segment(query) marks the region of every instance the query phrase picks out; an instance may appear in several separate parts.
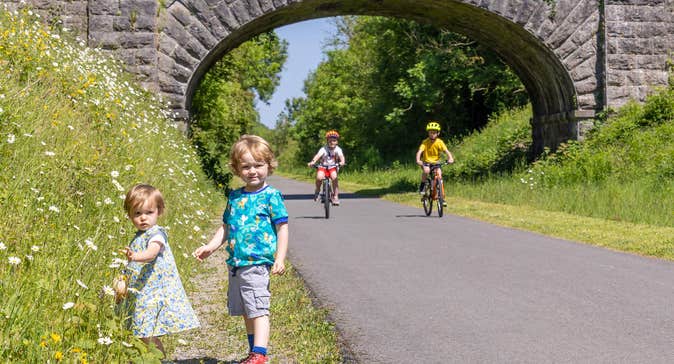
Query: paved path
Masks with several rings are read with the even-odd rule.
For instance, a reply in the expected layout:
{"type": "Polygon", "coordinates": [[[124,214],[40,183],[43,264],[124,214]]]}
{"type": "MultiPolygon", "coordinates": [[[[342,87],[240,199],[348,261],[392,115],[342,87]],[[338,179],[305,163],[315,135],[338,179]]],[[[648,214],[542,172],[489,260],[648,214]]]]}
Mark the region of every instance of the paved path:
{"type": "Polygon", "coordinates": [[[448,215],[442,218],[424,216],[422,209],[344,193],[341,197],[342,206],[333,209],[330,220],[324,219],[320,205],[311,200],[312,186],[274,176],[269,182],[284,193],[290,216],[290,258],[320,302],[331,309],[332,315],[356,362],[399,363],[674,363],[674,263],[626,254],[448,215]]]}

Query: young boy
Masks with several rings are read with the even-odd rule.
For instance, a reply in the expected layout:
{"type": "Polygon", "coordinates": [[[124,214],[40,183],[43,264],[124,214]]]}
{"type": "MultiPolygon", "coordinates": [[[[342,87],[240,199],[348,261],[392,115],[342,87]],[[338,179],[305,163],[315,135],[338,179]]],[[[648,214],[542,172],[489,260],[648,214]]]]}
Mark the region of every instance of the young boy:
{"type": "Polygon", "coordinates": [[[309,167],[313,167],[319,159],[321,161],[316,174],[315,190],[314,195],[314,200],[317,200],[322,182],[326,175],[330,178],[333,189],[333,198],[332,205],[340,205],[337,174],[337,166],[345,166],[345,158],[342,149],[337,145],[340,137],[339,133],[335,130],[330,130],[325,134],[326,140],[326,145],[320,148],[316,154],[308,164],[309,167]]]}
{"type": "MultiPolygon", "coordinates": [[[[422,169],[421,182],[419,188],[419,193],[424,194],[425,182],[427,177],[430,172],[430,168],[427,164],[434,164],[440,162],[440,153],[444,152],[446,155],[448,163],[453,163],[454,161],[453,157],[443,141],[438,137],[441,130],[440,124],[435,121],[430,121],[426,126],[426,130],[428,133],[428,138],[423,140],[416,154],[416,162],[422,169]]],[[[440,174],[442,169],[437,169],[440,174]]]]}
{"type": "Polygon", "coordinates": [[[267,362],[267,349],[270,333],[269,311],[271,294],[269,290],[270,274],[282,274],[286,271],[284,263],[288,245],[288,215],[280,192],[267,184],[266,178],[273,173],[277,163],[269,145],[262,137],[251,135],[243,135],[232,147],[230,158],[231,169],[244,181],[245,186],[231,192],[223,217],[223,222],[209,243],[196,249],[193,254],[201,262],[224,244],[229,255],[227,262],[229,270],[228,297],[228,313],[233,316],[243,316],[250,350],[248,357],[240,363],[253,364],[262,364],[267,362]]]}

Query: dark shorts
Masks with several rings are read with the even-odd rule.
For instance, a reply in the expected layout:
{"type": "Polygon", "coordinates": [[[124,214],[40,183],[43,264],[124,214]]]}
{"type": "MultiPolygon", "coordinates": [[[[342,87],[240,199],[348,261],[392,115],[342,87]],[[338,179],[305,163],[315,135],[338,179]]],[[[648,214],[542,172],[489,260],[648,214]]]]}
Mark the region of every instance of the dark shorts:
{"type": "Polygon", "coordinates": [[[245,316],[248,318],[253,318],[266,315],[269,315],[270,301],[271,294],[269,289],[270,277],[270,267],[266,265],[252,265],[254,266],[236,267],[229,267],[228,299],[228,307],[229,315],[234,316],[245,316]]]}

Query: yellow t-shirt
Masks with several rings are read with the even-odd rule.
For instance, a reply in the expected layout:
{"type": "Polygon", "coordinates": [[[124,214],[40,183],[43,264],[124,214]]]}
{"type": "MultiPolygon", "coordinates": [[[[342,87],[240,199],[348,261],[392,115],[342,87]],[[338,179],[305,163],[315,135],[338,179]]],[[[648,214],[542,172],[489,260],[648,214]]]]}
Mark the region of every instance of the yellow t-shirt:
{"type": "Polygon", "coordinates": [[[425,139],[420,145],[419,150],[423,151],[421,158],[422,162],[427,163],[437,163],[440,159],[440,154],[447,148],[444,142],[438,137],[434,141],[429,138],[425,139]]]}

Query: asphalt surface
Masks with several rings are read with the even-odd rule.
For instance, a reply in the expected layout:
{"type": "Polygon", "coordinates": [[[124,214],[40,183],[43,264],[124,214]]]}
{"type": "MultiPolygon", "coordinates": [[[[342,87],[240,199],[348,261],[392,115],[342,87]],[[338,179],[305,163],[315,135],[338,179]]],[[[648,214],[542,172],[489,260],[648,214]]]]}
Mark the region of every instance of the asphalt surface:
{"type": "Polygon", "coordinates": [[[312,201],[313,185],[272,176],[268,181],[284,194],[290,217],[289,257],[321,305],[328,307],[348,350],[346,357],[349,362],[370,363],[674,363],[674,263],[622,253],[502,227],[451,215],[426,217],[422,209],[346,193],[341,195],[341,206],[333,208],[330,219],[325,220],[321,204],[312,201]]]}

